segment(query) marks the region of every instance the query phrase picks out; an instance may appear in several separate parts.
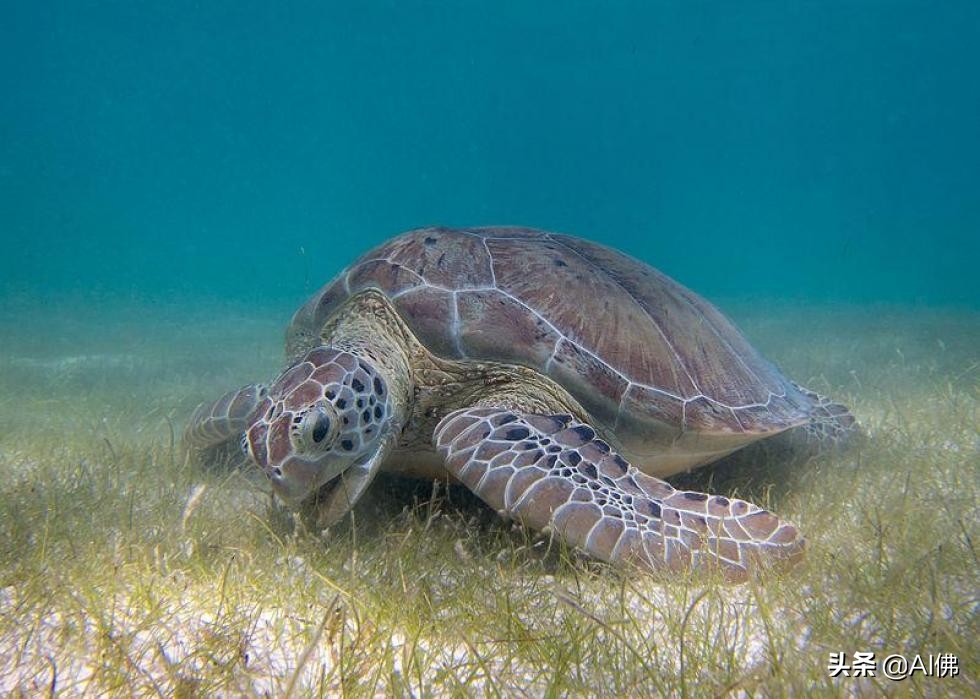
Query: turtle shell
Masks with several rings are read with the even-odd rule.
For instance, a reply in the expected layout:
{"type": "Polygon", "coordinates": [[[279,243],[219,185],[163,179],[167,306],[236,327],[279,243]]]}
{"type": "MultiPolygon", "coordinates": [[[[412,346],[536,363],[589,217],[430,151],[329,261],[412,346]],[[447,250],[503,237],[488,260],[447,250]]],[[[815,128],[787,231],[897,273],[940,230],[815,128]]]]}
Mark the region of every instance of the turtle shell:
{"type": "Polygon", "coordinates": [[[633,459],[663,458],[665,452],[682,455],[671,468],[654,469],[662,473],[711,460],[750,441],[808,421],[808,401],[775,366],[763,358],[713,305],[652,267],[607,247],[572,236],[519,227],[468,228],[464,229],[428,228],[403,233],[364,255],[322,289],[294,316],[294,327],[317,328],[351,295],[372,286],[386,293],[409,326],[430,351],[444,358],[512,363],[534,368],[564,386],[591,414],[593,420],[633,459]]]}

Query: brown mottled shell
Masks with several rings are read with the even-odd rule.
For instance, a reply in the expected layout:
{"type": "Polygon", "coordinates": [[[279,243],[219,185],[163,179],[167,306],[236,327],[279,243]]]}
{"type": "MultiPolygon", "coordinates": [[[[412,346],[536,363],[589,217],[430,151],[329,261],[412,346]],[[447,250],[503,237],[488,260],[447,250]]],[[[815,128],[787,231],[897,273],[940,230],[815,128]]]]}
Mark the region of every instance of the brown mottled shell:
{"type": "MultiPolygon", "coordinates": [[[[368,252],[314,296],[296,317],[317,326],[352,294],[372,286],[386,293],[412,330],[433,353],[447,358],[507,362],[532,367],[560,383],[592,414],[593,420],[633,447],[654,432],[673,434],[673,445],[681,434],[727,436],[724,452],[752,440],[806,422],[808,401],[774,366],[763,358],[713,305],[650,266],[604,246],[570,236],[524,228],[496,227],[463,229],[429,228],[407,232],[368,252]]],[[[696,442],[687,439],[684,449],[698,449],[696,442]]],[[[720,450],[716,443],[704,452],[720,450]]]]}

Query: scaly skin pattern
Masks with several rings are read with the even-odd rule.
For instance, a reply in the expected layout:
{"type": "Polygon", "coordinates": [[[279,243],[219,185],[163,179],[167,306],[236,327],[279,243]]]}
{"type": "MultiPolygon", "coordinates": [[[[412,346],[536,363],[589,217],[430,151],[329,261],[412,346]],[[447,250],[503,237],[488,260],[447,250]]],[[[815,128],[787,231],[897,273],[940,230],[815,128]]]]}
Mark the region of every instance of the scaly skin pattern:
{"type": "Polygon", "coordinates": [[[811,401],[812,405],[809,415],[810,420],[802,429],[806,439],[819,444],[842,445],[847,443],[859,430],[856,420],[847,407],[796,383],[792,384],[811,401]]]}
{"type": "Polygon", "coordinates": [[[392,404],[386,382],[368,362],[348,352],[326,347],[319,347],[310,351],[298,362],[281,374],[269,387],[265,396],[253,411],[243,444],[248,455],[265,473],[277,494],[289,501],[301,500],[358,461],[372,455],[377,448],[392,414],[392,404]]]}
{"type": "Polygon", "coordinates": [[[433,439],[450,472],[501,514],[529,527],[550,532],[604,561],[620,565],[637,565],[655,571],[682,571],[691,568],[716,568],[731,582],[743,581],[758,564],[786,567],[802,558],[805,543],[797,528],[758,506],[741,500],[677,490],[665,482],[640,472],[596,436],[594,429],[568,415],[530,415],[495,407],[476,407],[450,413],[438,426],[433,439]]]}
{"type": "Polygon", "coordinates": [[[226,442],[239,439],[248,426],[250,417],[259,403],[267,397],[267,387],[251,384],[228,392],[216,401],[200,404],[191,416],[184,434],[184,439],[187,444],[195,449],[202,450],[218,446],[226,442]]]}

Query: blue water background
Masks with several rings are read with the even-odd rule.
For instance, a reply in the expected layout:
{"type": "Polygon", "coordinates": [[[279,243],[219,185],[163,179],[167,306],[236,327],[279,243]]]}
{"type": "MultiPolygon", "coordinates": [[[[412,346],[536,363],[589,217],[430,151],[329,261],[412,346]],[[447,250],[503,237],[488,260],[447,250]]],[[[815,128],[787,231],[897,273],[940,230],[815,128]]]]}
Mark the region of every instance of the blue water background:
{"type": "Polygon", "coordinates": [[[976,2],[445,2],[5,2],[0,27],[0,297],[235,299],[247,303],[294,304],[359,254],[395,232],[422,225],[524,224],[591,237],[642,258],[708,297],[751,296],[804,302],[903,303],[980,307],[980,3],[976,2]]]}

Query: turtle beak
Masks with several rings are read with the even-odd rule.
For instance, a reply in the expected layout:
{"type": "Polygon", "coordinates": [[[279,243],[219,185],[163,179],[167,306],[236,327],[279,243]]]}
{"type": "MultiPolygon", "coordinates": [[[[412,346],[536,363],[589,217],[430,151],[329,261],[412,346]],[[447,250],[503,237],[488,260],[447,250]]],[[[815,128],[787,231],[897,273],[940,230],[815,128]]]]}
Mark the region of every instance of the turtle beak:
{"type": "Polygon", "coordinates": [[[297,504],[312,492],[319,469],[313,464],[296,459],[290,459],[279,468],[271,474],[270,481],[274,491],[284,501],[297,504]]]}
{"type": "Polygon", "coordinates": [[[288,503],[297,504],[308,498],[324,485],[336,479],[344,469],[342,463],[330,463],[330,458],[324,462],[309,461],[298,457],[293,457],[286,460],[278,469],[274,469],[270,476],[270,481],[274,491],[281,499],[288,503]]]}

